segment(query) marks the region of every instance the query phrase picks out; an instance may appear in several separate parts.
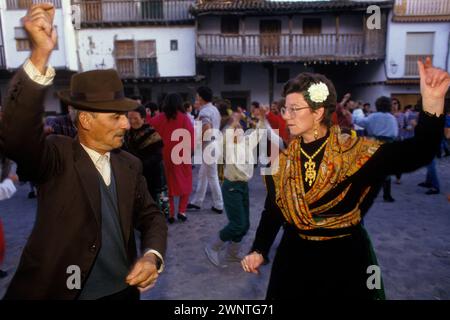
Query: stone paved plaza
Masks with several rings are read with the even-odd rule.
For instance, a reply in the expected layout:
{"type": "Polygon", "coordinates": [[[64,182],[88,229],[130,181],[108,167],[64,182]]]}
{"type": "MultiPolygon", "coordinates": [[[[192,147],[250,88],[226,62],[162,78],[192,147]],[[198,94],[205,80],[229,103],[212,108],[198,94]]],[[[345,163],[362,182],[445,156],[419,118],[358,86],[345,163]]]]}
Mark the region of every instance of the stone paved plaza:
{"type": "MultiPolygon", "coordinates": [[[[450,157],[437,162],[442,194],[438,195],[424,195],[425,190],[416,185],[425,179],[425,168],[403,176],[401,185],[393,184],[393,195],[396,203],[384,203],[379,196],[365,219],[365,224],[371,236],[383,274],[387,299],[450,299],[450,204],[447,200],[447,194],[450,194],[450,157]]],[[[169,227],[168,249],[166,259],[166,269],[159,279],[156,287],[144,294],[143,299],[264,299],[270,271],[270,265],[262,267],[260,276],[244,273],[237,263],[225,269],[219,269],[210,264],[205,255],[203,249],[205,242],[225,224],[226,216],[210,212],[211,203],[209,194],[201,211],[188,214],[189,220],[183,224],[177,222],[169,227]]],[[[3,295],[16,268],[25,243],[32,228],[35,216],[36,200],[27,200],[28,186],[20,186],[18,192],[12,199],[0,202],[0,216],[4,224],[7,248],[4,268],[11,274],[6,278],[0,280],[0,297],[3,295]]],[[[245,251],[251,246],[265,198],[265,189],[260,176],[255,176],[250,182],[251,229],[244,241],[245,251]]],[[[272,259],[279,240],[279,236],[270,254],[272,259]]]]}

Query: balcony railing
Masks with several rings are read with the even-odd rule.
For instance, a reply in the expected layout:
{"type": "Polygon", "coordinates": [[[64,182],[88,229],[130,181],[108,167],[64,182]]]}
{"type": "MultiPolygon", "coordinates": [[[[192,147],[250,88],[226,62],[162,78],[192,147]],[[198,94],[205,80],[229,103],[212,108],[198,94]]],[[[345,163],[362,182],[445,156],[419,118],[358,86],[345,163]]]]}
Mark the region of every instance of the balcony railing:
{"type": "Polygon", "coordinates": [[[29,8],[32,4],[43,3],[52,3],[57,8],[61,8],[61,0],[6,0],[7,11],[8,10],[24,10],[29,8]]]}
{"type": "Polygon", "coordinates": [[[189,13],[189,7],[196,2],[193,0],[130,0],[115,1],[111,0],[99,1],[92,0],[79,3],[81,14],[81,23],[132,23],[155,22],[185,21],[194,19],[189,13]]]}
{"type": "Polygon", "coordinates": [[[137,59],[116,59],[116,65],[118,73],[120,74],[122,78],[153,78],[158,76],[157,67],[157,58],[141,58],[137,59]]]}
{"type": "Polygon", "coordinates": [[[370,34],[359,33],[355,34],[325,34],[315,35],[293,34],[221,35],[223,34],[199,34],[197,38],[197,56],[205,58],[231,60],[265,60],[269,59],[288,60],[307,58],[314,59],[325,58],[336,59],[343,58],[376,57],[384,55],[384,41],[383,34],[377,33],[373,36],[370,34]]]}
{"type": "Polygon", "coordinates": [[[433,55],[405,55],[405,76],[412,76],[417,77],[419,76],[419,72],[417,64],[418,59],[423,59],[426,57],[430,57],[432,61],[433,59],[433,55]]]}
{"type": "Polygon", "coordinates": [[[418,17],[423,16],[450,16],[450,0],[396,0],[395,4],[394,11],[395,16],[401,17],[414,16],[418,17]]]}

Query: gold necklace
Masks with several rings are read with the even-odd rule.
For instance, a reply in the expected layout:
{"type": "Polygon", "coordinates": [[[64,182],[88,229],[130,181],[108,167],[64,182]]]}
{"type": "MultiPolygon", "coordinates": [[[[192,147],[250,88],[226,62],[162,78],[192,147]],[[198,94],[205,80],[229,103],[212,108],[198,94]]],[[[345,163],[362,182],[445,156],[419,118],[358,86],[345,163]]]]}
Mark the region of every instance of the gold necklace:
{"type": "Polygon", "coordinates": [[[316,164],[312,161],[317,155],[325,146],[328,141],[328,137],[317,151],[311,156],[309,156],[302,148],[300,143],[300,149],[301,153],[309,160],[304,164],[306,170],[305,171],[305,182],[309,184],[310,188],[316,177],[317,174],[315,168],[316,164]]]}

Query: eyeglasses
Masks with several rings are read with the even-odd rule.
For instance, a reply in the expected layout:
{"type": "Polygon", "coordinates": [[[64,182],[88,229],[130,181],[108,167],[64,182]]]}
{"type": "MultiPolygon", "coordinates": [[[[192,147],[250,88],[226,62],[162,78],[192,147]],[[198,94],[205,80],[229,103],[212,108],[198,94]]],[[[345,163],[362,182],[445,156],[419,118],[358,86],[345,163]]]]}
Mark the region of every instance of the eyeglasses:
{"type": "Polygon", "coordinates": [[[301,107],[297,108],[289,107],[283,107],[281,108],[281,112],[282,116],[292,119],[295,118],[297,112],[303,109],[308,109],[311,107],[307,106],[309,107],[301,107]]]}

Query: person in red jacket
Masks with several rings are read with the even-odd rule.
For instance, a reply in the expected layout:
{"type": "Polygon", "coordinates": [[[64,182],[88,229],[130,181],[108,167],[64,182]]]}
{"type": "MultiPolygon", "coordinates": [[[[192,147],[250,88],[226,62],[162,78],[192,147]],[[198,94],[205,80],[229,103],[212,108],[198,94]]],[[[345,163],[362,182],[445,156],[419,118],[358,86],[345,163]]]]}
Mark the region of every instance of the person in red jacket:
{"type": "Polygon", "coordinates": [[[284,106],[284,99],[283,99],[279,101],[273,101],[273,102],[270,108],[270,112],[267,115],[267,119],[269,123],[274,130],[278,130],[280,136],[286,144],[288,144],[287,143],[289,139],[289,134],[287,130],[286,123],[281,114],[281,111],[284,106]]]}

